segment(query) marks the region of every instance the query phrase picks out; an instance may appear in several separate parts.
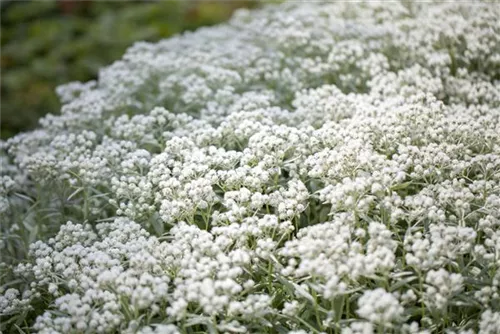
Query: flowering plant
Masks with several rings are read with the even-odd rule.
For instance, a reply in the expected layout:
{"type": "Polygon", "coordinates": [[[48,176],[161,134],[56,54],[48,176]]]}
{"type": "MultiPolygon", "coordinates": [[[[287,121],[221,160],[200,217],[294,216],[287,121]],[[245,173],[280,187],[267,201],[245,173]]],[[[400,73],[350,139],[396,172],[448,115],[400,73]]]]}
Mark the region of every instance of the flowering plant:
{"type": "Polygon", "coordinates": [[[2,279],[0,310],[2,330],[47,333],[426,333],[500,333],[500,65],[500,8],[489,3],[289,3],[250,12],[240,9],[226,25],[202,29],[153,44],[141,42],[131,47],[121,60],[102,70],[96,82],[66,84],[57,90],[64,105],[59,116],[49,115],[40,121],[40,128],[2,143],[1,222],[2,279]]]}

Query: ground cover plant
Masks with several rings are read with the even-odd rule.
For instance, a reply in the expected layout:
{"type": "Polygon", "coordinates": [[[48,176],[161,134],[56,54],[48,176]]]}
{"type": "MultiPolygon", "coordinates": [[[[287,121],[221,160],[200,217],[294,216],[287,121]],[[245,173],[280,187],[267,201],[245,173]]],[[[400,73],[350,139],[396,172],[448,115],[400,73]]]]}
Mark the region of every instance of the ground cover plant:
{"type": "Polygon", "coordinates": [[[239,10],[227,24],[203,29],[155,43],[137,42],[120,60],[100,71],[98,81],[63,85],[57,91],[63,104],[61,115],[47,115],[37,130],[19,135],[2,144],[1,221],[2,286],[0,299],[1,329],[6,332],[81,333],[500,333],[500,35],[500,6],[486,3],[288,3],[251,11],[239,10]]]}

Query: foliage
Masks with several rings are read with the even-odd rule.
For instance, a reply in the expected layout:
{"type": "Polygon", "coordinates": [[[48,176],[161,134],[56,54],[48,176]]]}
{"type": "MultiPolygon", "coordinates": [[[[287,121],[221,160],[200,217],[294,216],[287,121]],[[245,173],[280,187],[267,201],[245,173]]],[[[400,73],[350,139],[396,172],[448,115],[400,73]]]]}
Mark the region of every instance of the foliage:
{"type": "Polygon", "coordinates": [[[256,2],[246,1],[173,1],[141,1],[137,2],[101,1],[20,1],[2,2],[1,20],[2,24],[1,45],[1,88],[2,95],[1,104],[1,136],[6,139],[18,132],[34,128],[40,117],[48,113],[56,113],[61,108],[54,87],[69,81],[84,81],[95,79],[100,68],[120,57],[128,46],[139,40],[155,41],[188,30],[193,30],[199,26],[212,25],[228,18],[237,7],[255,6],[256,2]]]}

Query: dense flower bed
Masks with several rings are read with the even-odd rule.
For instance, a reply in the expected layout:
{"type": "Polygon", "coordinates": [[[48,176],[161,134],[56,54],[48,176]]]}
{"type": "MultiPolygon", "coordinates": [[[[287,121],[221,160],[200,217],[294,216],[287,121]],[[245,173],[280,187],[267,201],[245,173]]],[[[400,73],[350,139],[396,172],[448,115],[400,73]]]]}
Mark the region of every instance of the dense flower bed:
{"type": "Polygon", "coordinates": [[[346,3],[290,3],[255,11],[239,10],[228,24],[200,30],[153,44],[142,42],[131,47],[122,59],[101,71],[97,82],[67,84],[57,90],[64,105],[60,116],[45,116],[38,130],[20,135],[2,144],[1,220],[2,283],[0,305],[2,327],[7,333],[19,330],[47,333],[441,333],[500,333],[500,29],[500,8],[494,4],[346,3]]]}

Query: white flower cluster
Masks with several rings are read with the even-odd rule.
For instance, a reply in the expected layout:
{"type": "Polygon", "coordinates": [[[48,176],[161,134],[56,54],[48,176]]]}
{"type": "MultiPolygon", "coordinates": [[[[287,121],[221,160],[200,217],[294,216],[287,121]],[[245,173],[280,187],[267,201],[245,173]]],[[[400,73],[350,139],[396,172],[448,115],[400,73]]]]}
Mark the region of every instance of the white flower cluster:
{"type": "Polygon", "coordinates": [[[500,69],[500,7],[490,3],[422,3],[405,1],[400,3],[285,3],[252,11],[239,10],[228,23],[154,43],[138,42],[119,61],[101,70],[97,82],[73,83],[57,88],[63,106],[60,114],[43,117],[39,128],[0,143],[0,253],[0,331],[52,333],[422,333],[496,333],[500,332],[500,69]]]}
{"type": "Polygon", "coordinates": [[[372,323],[384,326],[390,325],[391,323],[399,321],[402,316],[404,311],[403,307],[399,305],[397,298],[393,295],[380,288],[373,290],[365,291],[363,295],[359,298],[358,302],[360,306],[357,311],[360,317],[367,319],[372,323]]]}

